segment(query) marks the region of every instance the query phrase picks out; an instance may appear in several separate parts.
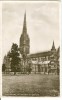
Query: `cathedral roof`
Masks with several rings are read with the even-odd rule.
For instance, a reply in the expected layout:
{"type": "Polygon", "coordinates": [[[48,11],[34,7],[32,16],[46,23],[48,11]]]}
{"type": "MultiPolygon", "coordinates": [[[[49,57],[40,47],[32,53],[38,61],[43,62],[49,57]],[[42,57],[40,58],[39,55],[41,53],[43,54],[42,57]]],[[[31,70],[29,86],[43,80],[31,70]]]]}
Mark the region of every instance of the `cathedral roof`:
{"type": "Polygon", "coordinates": [[[36,57],[41,57],[50,56],[51,55],[51,51],[45,51],[47,52],[42,52],[31,54],[30,55],[31,58],[36,57]]]}

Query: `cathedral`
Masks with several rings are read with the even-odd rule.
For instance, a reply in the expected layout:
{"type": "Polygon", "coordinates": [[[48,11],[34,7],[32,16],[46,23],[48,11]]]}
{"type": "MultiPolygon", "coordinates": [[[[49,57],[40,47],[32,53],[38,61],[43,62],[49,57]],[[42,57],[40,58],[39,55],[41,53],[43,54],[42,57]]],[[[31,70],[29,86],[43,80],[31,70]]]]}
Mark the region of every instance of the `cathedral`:
{"type": "Polygon", "coordinates": [[[59,47],[56,51],[55,45],[53,40],[53,42],[51,50],[49,51],[36,53],[34,54],[30,54],[30,39],[27,33],[26,17],[26,16],[26,12],[25,11],[24,20],[22,34],[20,38],[20,42],[19,49],[20,47],[20,52],[22,55],[23,62],[22,60],[22,62],[26,70],[26,68],[29,62],[31,63],[32,67],[32,72],[35,73],[48,73],[49,71],[49,69],[51,69],[50,72],[55,73],[53,72],[57,72],[56,71],[59,66],[59,61],[56,61],[60,58],[57,58],[57,53],[59,53],[59,49],[58,51],[59,47]]]}
{"type": "MultiPolygon", "coordinates": [[[[25,11],[24,18],[23,27],[21,36],[20,37],[19,45],[19,49],[21,57],[21,60],[20,65],[21,63],[20,67],[22,64],[22,72],[26,72],[27,67],[30,63],[31,70],[32,68],[31,73],[36,73],[34,74],[39,73],[45,73],[43,74],[52,73],[57,73],[57,69],[59,69],[59,61],[60,57],[59,50],[60,49],[59,46],[56,50],[55,45],[53,40],[52,48],[48,51],[42,52],[31,54],[30,53],[30,39],[27,33],[26,17],[26,13],[25,11]]],[[[7,69],[10,69],[10,66],[9,68],[10,64],[8,64],[8,61],[6,67],[7,65],[7,69]]]]}

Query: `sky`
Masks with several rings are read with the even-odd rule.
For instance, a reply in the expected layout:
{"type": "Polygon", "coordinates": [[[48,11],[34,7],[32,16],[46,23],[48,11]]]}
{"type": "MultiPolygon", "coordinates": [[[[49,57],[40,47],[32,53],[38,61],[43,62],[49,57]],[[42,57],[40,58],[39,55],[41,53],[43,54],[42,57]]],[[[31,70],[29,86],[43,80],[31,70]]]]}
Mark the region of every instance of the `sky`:
{"type": "Polygon", "coordinates": [[[60,44],[60,39],[59,22],[59,3],[58,1],[56,2],[9,2],[3,3],[2,16],[2,42],[3,54],[3,58],[6,53],[7,55],[7,52],[11,49],[12,43],[17,43],[19,46],[20,35],[21,37],[23,26],[24,16],[25,10],[26,12],[26,16],[27,28],[27,32],[30,38],[30,53],[42,52],[43,51],[51,50],[53,41],[54,39],[55,47],[58,48],[60,44]]]}

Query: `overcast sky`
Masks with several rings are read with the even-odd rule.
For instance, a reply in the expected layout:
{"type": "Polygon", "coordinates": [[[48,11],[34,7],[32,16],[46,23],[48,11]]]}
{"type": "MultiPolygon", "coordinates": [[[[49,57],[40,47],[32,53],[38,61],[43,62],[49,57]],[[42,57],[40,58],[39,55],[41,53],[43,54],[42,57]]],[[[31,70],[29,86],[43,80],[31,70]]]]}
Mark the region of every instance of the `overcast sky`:
{"type": "Polygon", "coordinates": [[[35,3],[34,1],[34,3],[30,3],[12,2],[13,3],[7,2],[9,3],[3,3],[2,21],[3,27],[2,26],[3,35],[2,33],[3,37],[2,45],[3,47],[3,56],[9,51],[11,47],[13,42],[18,44],[19,46],[19,40],[22,32],[24,17],[25,9],[26,11],[26,15],[27,27],[27,31],[30,38],[30,53],[39,52],[49,50],[51,49],[53,41],[54,39],[55,45],[55,46],[57,49],[60,44],[59,37],[60,37],[59,28],[59,2],[44,2],[38,3],[40,2],[35,3]]]}

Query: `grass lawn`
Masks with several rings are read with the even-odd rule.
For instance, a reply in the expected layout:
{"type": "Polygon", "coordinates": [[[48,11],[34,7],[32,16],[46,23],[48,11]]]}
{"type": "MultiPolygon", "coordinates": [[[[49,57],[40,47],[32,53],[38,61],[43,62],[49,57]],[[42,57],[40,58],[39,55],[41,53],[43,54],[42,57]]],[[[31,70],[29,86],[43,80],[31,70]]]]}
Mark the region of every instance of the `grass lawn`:
{"type": "Polygon", "coordinates": [[[60,89],[59,76],[57,75],[48,75],[34,74],[26,75],[20,74],[22,75],[12,76],[8,75],[10,76],[5,75],[7,76],[3,76],[2,82],[3,80],[2,84],[2,88],[4,88],[2,90],[3,96],[59,96],[59,87],[60,89]]]}

